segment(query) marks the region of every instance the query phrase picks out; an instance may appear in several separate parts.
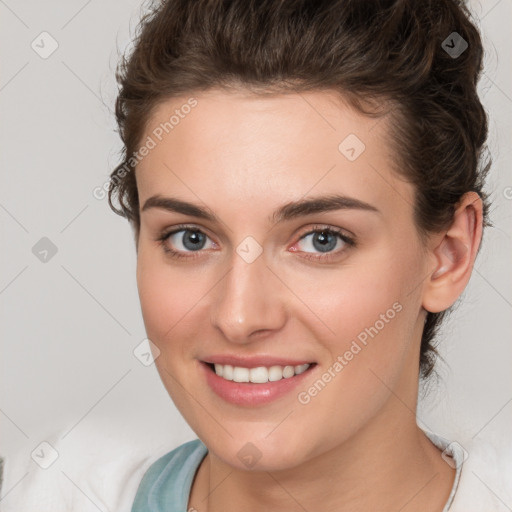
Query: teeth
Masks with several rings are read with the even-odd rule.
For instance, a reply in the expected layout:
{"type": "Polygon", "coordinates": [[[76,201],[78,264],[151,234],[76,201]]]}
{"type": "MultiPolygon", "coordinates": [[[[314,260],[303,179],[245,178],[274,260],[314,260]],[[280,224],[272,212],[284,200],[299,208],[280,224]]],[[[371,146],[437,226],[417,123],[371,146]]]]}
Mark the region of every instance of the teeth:
{"type": "Polygon", "coordinates": [[[241,367],[234,367],[233,370],[233,381],[236,382],[249,382],[249,369],[241,367]]]}
{"type": "Polygon", "coordinates": [[[277,381],[301,374],[309,368],[310,364],[306,364],[293,366],[289,365],[285,366],[258,367],[254,368],[235,367],[231,365],[224,365],[215,363],[214,367],[217,375],[231,381],[238,382],[264,383],[277,381]]]}
{"type": "Polygon", "coordinates": [[[264,367],[258,367],[256,368],[252,368],[249,370],[249,374],[248,378],[250,382],[255,383],[264,383],[268,382],[268,370],[264,367]]]}
{"type": "Polygon", "coordinates": [[[214,364],[216,374],[219,376],[223,376],[224,372],[224,365],[218,364],[214,364]]]}

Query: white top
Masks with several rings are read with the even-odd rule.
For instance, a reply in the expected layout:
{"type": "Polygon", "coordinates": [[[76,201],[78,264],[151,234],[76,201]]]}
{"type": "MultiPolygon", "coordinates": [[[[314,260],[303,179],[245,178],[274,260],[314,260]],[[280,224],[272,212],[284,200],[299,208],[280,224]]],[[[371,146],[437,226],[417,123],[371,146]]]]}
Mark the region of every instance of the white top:
{"type": "MultiPolygon", "coordinates": [[[[148,442],[135,445],[129,435],[120,435],[109,425],[108,431],[116,434],[105,434],[106,430],[96,423],[85,428],[83,424],[63,440],[66,429],[47,436],[34,450],[32,441],[30,448],[22,449],[11,457],[4,457],[3,468],[3,481],[0,485],[0,512],[102,512],[130,511],[142,477],[152,464],[175,447],[168,445],[148,448],[148,442]]],[[[457,470],[452,492],[443,512],[510,512],[512,508],[512,441],[501,441],[498,446],[478,439],[465,443],[451,442],[433,433],[425,432],[435,445],[444,451],[443,458],[457,470]]]]}

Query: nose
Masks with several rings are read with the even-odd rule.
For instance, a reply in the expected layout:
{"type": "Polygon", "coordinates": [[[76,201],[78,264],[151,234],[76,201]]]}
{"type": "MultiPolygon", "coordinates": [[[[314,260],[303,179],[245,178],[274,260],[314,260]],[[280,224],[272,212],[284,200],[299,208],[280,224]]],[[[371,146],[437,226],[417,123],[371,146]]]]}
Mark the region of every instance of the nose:
{"type": "Polygon", "coordinates": [[[213,326],[221,331],[225,338],[233,343],[244,344],[249,343],[264,333],[269,334],[282,328],[286,322],[285,291],[282,283],[268,267],[263,253],[255,261],[248,263],[236,253],[233,253],[231,269],[216,287],[213,295],[210,318],[213,326]]]}

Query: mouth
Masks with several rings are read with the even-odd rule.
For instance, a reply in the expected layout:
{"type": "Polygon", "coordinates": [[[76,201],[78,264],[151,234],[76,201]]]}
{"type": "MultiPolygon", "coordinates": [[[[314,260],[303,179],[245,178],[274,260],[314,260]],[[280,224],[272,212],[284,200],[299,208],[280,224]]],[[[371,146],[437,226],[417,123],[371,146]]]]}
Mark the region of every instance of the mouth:
{"type": "Polygon", "coordinates": [[[210,389],[219,397],[225,401],[235,405],[252,407],[266,404],[282,397],[286,397],[293,394],[291,392],[301,384],[305,387],[305,380],[310,378],[318,365],[314,362],[291,365],[254,366],[250,368],[246,367],[202,361],[198,361],[203,375],[210,389]]]}
{"type": "Polygon", "coordinates": [[[298,365],[275,365],[267,366],[247,367],[216,363],[210,363],[205,361],[204,364],[219,377],[225,380],[241,383],[264,384],[268,382],[276,382],[281,380],[290,378],[308,371],[311,367],[316,365],[316,363],[305,363],[298,365]]]}

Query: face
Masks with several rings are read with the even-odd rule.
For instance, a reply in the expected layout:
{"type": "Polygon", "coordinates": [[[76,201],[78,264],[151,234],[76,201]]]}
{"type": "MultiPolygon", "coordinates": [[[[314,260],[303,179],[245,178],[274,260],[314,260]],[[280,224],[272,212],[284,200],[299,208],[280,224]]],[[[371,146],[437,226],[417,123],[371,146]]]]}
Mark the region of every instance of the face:
{"type": "Polygon", "coordinates": [[[413,220],[413,188],[393,173],[386,117],[377,122],[355,112],[331,92],[318,92],[260,97],[244,93],[209,91],[195,96],[171,99],[154,111],[143,138],[149,149],[136,169],[141,215],[137,271],[138,288],[147,336],[155,344],[156,365],[164,385],[188,424],[219,459],[234,467],[248,469],[246,454],[258,458],[258,468],[269,470],[292,468],[356,438],[367,425],[385,425],[378,420],[390,411],[391,393],[411,397],[416,395],[420,337],[423,324],[422,283],[427,263],[413,220]],[[233,365],[235,381],[215,375],[211,362],[229,379],[232,371],[221,363],[233,365]],[[173,126],[162,131],[162,125],[174,115],[173,126]],[[271,382],[234,382],[249,377],[271,382]]]}

